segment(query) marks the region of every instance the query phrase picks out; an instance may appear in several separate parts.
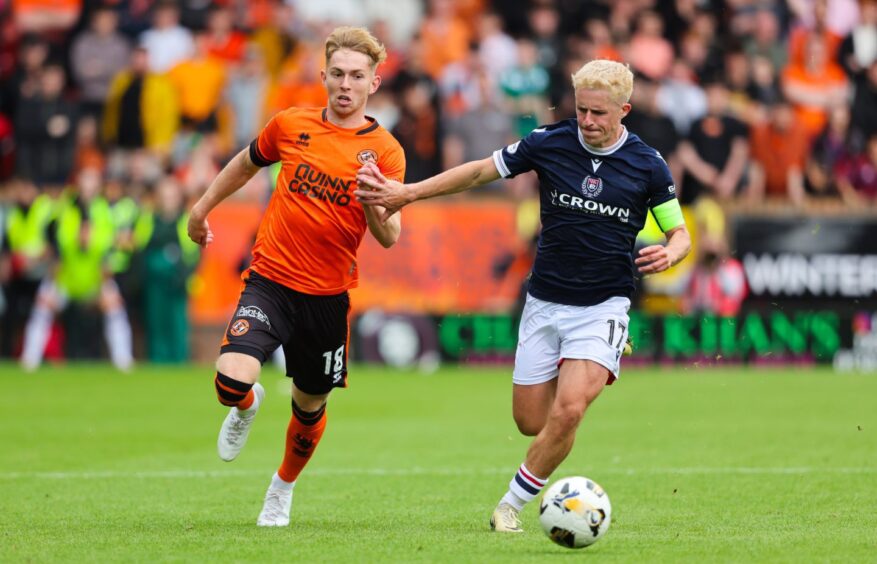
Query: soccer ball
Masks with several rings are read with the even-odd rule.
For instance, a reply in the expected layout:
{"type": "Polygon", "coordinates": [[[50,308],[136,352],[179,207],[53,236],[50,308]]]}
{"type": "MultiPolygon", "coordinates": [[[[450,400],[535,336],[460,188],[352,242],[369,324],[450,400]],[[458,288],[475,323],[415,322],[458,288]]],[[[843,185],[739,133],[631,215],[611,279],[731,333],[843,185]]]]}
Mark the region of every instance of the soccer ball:
{"type": "Polygon", "coordinates": [[[596,482],[584,477],[567,477],[557,481],[546,490],[541,501],[539,519],[545,533],[553,542],[568,548],[582,548],[591,545],[604,535],[609,528],[611,517],[611,506],[607,494],[596,482]]]}

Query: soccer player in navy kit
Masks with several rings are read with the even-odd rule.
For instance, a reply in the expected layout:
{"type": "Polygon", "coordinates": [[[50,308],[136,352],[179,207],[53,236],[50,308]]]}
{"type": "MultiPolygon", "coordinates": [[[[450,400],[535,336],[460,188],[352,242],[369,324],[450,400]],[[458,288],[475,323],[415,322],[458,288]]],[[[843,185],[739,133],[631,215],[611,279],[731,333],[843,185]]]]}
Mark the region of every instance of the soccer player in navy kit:
{"type": "Polygon", "coordinates": [[[538,495],[551,474],[570,453],[579,424],[589,404],[619,376],[620,359],[626,339],[630,298],[634,290],[634,267],[642,274],[660,273],[681,261],[690,251],[690,240],[675,193],[675,184],[661,155],[620,124],[631,108],[629,100],[633,87],[633,74],[624,64],[606,60],[593,60],[573,74],[577,117],[536,129],[521,140],[480,161],[469,162],[417,183],[405,185],[385,178],[369,163],[359,170],[357,197],[364,203],[385,206],[387,217],[412,201],[463,191],[534,169],[539,177],[542,230],[520,327],[513,379],[513,416],[521,433],[534,438],[522,463],[490,519],[491,527],[498,532],[522,532],[518,515],[523,506],[538,495]],[[634,243],[650,209],[665,234],[667,244],[644,247],[634,260],[634,243]]]}

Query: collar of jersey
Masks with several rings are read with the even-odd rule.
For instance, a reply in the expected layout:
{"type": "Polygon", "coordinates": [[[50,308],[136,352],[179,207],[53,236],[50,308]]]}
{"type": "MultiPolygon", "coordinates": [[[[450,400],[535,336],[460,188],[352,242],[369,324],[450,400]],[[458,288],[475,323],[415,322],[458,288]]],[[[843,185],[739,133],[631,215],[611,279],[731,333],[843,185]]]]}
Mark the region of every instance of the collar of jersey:
{"type": "Polygon", "coordinates": [[[593,154],[600,156],[610,155],[619,149],[626,141],[628,137],[628,131],[624,125],[622,125],[622,133],[618,141],[608,147],[602,148],[592,147],[585,142],[580,128],[576,127],[578,139],[584,149],[593,154]]]}
{"type": "Polygon", "coordinates": [[[323,108],[321,114],[322,122],[340,131],[351,132],[357,135],[364,135],[373,131],[378,128],[379,125],[376,119],[370,116],[366,115],[365,118],[370,124],[357,130],[356,128],[344,128],[330,121],[327,114],[327,108],[323,108]]]}

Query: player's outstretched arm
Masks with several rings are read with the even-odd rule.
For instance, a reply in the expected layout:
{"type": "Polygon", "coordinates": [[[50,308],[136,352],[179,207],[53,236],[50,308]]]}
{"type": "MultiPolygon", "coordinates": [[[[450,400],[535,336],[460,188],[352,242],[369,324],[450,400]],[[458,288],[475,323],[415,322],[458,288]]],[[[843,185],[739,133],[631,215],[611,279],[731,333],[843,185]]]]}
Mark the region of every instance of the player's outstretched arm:
{"type": "Polygon", "coordinates": [[[355,192],[356,197],[365,205],[380,205],[387,209],[386,217],[390,216],[404,206],[418,200],[461,192],[486,184],[500,178],[492,157],[477,161],[471,161],[450,169],[428,179],[412,184],[404,184],[385,178],[375,164],[369,162],[361,168],[357,176],[359,188],[355,192]]]}
{"type": "Polygon", "coordinates": [[[245,148],[234,157],[220,172],[196,204],[192,208],[188,224],[188,234],[191,240],[203,247],[207,246],[213,239],[213,235],[209,228],[207,216],[219,203],[246,184],[257,173],[260,168],[251,161],[249,154],[249,148],[245,148]]]}
{"type": "Polygon", "coordinates": [[[639,272],[645,274],[653,274],[662,272],[677,264],[687,256],[691,247],[690,236],[684,224],[668,230],[665,234],[667,241],[666,245],[653,245],[644,248],[639,251],[639,257],[635,259],[635,263],[638,267],[639,272]]]}

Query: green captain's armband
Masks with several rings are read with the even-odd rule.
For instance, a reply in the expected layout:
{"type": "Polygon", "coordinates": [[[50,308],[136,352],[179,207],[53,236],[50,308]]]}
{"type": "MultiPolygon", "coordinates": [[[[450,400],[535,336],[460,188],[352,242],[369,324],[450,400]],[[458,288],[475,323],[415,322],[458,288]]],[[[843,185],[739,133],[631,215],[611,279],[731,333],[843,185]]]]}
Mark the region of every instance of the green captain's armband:
{"type": "Polygon", "coordinates": [[[685,224],[681,208],[677,199],[674,198],[670,200],[652,208],[651,211],[660,229],[665,233],[674,228],[685,224]]]}

